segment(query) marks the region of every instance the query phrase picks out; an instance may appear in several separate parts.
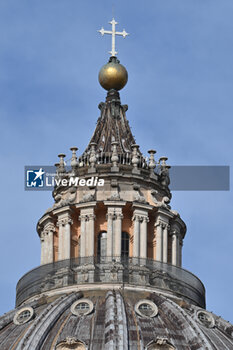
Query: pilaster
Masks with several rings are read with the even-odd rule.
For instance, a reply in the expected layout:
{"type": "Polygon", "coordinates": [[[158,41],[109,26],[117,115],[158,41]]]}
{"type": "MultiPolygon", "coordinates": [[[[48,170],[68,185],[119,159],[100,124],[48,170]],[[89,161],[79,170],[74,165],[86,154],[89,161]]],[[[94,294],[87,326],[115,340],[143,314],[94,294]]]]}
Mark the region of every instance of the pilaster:
{"type": "Polygon", "coordinates": [[[175,229],[173,229],[171,233],[172,233],[172,264],[176,266],[180,265],[179,264],[179,245],[178,247],[179,241],[179,231],[175,229]]]}
{"type": "Polygon", "coordinates": [[[147,258],[147,245],[148,237],[147,230],[149,219],[148,215],[149,211],[153,208],[150,205],[141,203],[133,203],[133,207],[134,211],[133,213],[134,229],[134,235],[133,252],[133,256],[138,258],[145,259],[147,258]]]}
{"type": "Polygon", "coordinates": [[[80,247],[80,257],[94,257],[94,248],[95,226],[95,210],[96,202],[90,202],[88,203],[81,203],[77,205],[76,204],[76,208],[80,208],[80,214],[79,219],[81,222],[81,226],[80,247]]]}
{"type": "Polygon", "coordinates": [[[168,210],[163,208],[159,208],[156,214],[156,219],[154,227],[155,227],[156,247],[156,260],[159,261],[166,263],[168,262],[168,241],[169,237],[170,227],[169,222],[173,219],[174,215],[174,214],[169,211],[168,210]]]}
{"type": "Polygon", "coordinates": [[[115,259],[120,260],[121,258],[121,251],[122,229],[122,224],[123,216],[122,212],[124,205],[125,207],[126,202],[117,200],[115,201],[111,200],[109,201],[105,201],[104,203],[107,208],[107,218],[108,222],[107,233],[107,251],[106,255],[110,257],[114,256],[115,259]]]}
{"type": "Polygon", "coordinates": [[[53,219],[50,215],[46,215],[41,219],[40,224],[40,232],[39,230],[41,245],[41,264],[43,264],[52,263],[54,259],[53,258],[53,238],[55,230],[54,220],[53,219]]]}
{"type": "Polygon", "coordinates": [[[63,207],[65,208],[60,208],[54,211],[54,215],[58,216],[57,217],[57,225],[59,229],[58,232],[58,260],[70,259],[71,255],[70,256],[71,246],[71,226],[73,225],[72,214],[72,210],[68,207],[63,207]]]}
{"type": "Polygon", "coordinates": [[[44,231],[45,249],[45,263],[52,263],[54,260],[53,248],[54,242],[54,238],[55,226],[52,220],[52,218],[50,222],[50,220],[46,222],[46,223],[44,226],[44,231]]]}
{"type": "Polygon", "coordinates": [[[162,222],[159,220],[157,220],[155,224],[156,232],[156,260],[158,261],[162,261],[163,259],[163,226],[162,222]]]}

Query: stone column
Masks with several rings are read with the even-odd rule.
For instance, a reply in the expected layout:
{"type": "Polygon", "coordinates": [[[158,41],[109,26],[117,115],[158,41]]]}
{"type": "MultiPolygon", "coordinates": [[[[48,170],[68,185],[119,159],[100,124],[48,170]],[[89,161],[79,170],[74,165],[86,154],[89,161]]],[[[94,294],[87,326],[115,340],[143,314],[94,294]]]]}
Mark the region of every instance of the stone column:
{"type": "Polygon", "coordinates": [[[104,202],[104,203],[107,208],[107,218],[108,222],[107,231],[107,256],[110,257],[110,261],[112,261],[111,256],[115,259],[113,260],[121,261],[121,256],[122,234],[122,223],[123,215],[122,213],[124,205],[125,207],[126,202],[118,200],[111,200],[113,199],[104,202]]]}
{"type": "Polygon", "coordinates": [[[156,260],[159,261],[163,261],[163,234],[162,223],[163,222],[159,221],[155,224],[156,228],[156,260]]]}
{"type": "Polygon", "coordinates": [[[58,229],[58,260],[62,260],[63,258],[63,221],[62,219],[58,219],[57,223],[58,229]]]}
{"type": "Polygon", "coordinates": [[[177,266],[182,267],[182,253],[183,241],[181,237],[180,236],[179,245],[179,265],[177,266]]]}
{"type": "Polygon", "coordinates": [[[121,249],[122,231],[122,221],[123,217],[122,213],[122,209],[120,208],[118,212],[117,211],[116,216],[114,228],[114,242],[115,240],[114,249],[115,249],[114,253],[115,257],[119,258],[120,260],[121,256],[121,249]]]}
{"type": "Polygon", "coordinates": [[[45,264],[44,259],[45,255],[45,251],[44,251],[45,249],[44,234],[43,230],[40,235],[41,249],[41,265],[45,264]]]}
{"type": "Polygon", "coordinates": [[[53,251],[54,247],[53,247],[55,227],[53,223],[54,222],[49,222],[44,225],[45,238],[45,259],[45,263],[52,263],[54,260],[54,253],[53,251]]]}
{"type": "Polygon", "coordinates": [[[71,226],[73,222],[71,218],[70,213],[67,209],[65,212],[60,211],[58,214],[58,218],[57,225],[59,227],[58,238],[58,260],[69,259],[70,257],[71,236],[71,226]]]}
{"type": "Polygon", "coordinates": [[[165,224],[163,226],[163,262],[167,263],[168,261],[168,233],[169,225],[165,224]]]}
{"type": "Polygon", "coordinates": [[[72,219],[70,217],[66,217],[66,218],[62,220],[64,221],[63,223],[64,227],[63,232],[63,259],[70,259],[71,245],[71,226],[73,223],[72,219]]]}
{"type": "Polygon", "coordinates": [[[134,226],[134,232],[133,249],[133,257],[134,257],[138,258],[140,254],[139,235],[140,237],[140,216],[136,214],[133,216],[134,226]]]}
{"type": "Polygon", "coordinates": [[[89,257],[95,257],[94,256],[94,250],[95,228],[95,217],[94,213],[96,205],[96,202],[90,202],[86,203],[81,203],[76,205],[76,208],[80,209],[80,214],[79,219],[81,223],[80,236],[80,240],[79,244],[80,250],[79,255],[81,258],[88,257],[90,258],[89,259],[85,259],[86,263],[90,263],[90,264],[95,261],[89,257]]]}
{"type": "Polygon", "coordinates": [[[147,224],[149,220],[147,216],[143,216],[140,225],[141,226],[140,233],[140,258],[145,259],[147,258],[147,224]]]}
{"type": "Polygon", "coordinates": [[[179,262],[179,248],[178,250],[179,239],[178,234],[179,234],[177,230],[173,230],[172,235],[172,264],[176,266],[178,266],[179,262]]]}
{"type": "Polygon", "coordinates": [[[88,236],[88,238],[86,242],[86,255],[90,257],[93,257],[94,255],[94,224],[95,216],[93,213],[88,215],[88,228],[86,233],[88,236]]]}
{"type": "Polygon", "coordinates": [[[46,262],[51,263],[54,261],[54,237],[55,227],[53,230],[49,230],[48,235],[48,261],[46,262]]]}
{"type": "Polygon", "coordinates": [[[111,212],[111,208],[108,208],[107,219],[107,253],[106,253],[110,258],[111,259],[113,255],[113,221],[115,217],[114,213],[111,212]]]}
{"type": "Polygon", "coordinates": [[[80,257],[85,257],[86,253],[86,222],[87,218],[86,215],[80,215],[79,220],[80,218],[81,223],[81,227],[80,240],[80,257]]]}

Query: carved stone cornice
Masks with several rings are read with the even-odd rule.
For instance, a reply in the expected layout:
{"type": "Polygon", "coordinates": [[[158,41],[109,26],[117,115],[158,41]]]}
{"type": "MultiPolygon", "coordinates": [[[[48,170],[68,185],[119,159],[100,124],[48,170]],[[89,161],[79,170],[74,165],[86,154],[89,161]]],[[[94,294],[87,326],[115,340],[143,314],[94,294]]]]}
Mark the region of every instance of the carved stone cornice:
{"type": "Polygon", "coordinates": [[[158,207],[157,211],[156,212],[156,219],[161,219],[167,222],[168,221],[173,219],[174,217],[174,213],[170,210],[168,208],[162,207],[158,207]]]}
{"type": "Polygon", "coordinates": [[[57,217],[67,216],[65,215],[70,216],[72,214],[73,210],[68,206],[63,206],[65,207],[58,208],[53,210],[53,214],[59,216],[57,217]]]}
{"type": "Polygon", "coordinates": [[[79,203],[74,206],[78,209],[92,208],[95,208],[97,203],[96,201],[88,201],[90,202],[83,203],[79,203]]]}
{"type": "Polygon", "coordinates": [[[126,204],[126,202],[121,200],[117,201],[109,200],[105,201],[104,200],[104,205],[108,207],[116,207],[114,208],[124,207],[126,204]]]}
{"type": "Polygon", "coordinates": [[[135,210],[137,209],[149,212],[149,211],[153,209],[153,206],[149,205],[150,204],[142,203],[134,202],[133,201],[132,206],[135,210]]]}

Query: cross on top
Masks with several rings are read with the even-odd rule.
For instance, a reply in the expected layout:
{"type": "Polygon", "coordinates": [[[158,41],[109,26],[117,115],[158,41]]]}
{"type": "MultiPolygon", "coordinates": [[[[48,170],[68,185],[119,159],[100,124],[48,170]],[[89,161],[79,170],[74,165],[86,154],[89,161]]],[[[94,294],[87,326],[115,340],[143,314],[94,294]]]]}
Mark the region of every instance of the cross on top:
{"type": "Polygon", "coordinates": [[[110,31],[104,30],[103,26],[98,32],[100,32],[103,37],[105,35],[103,34],[108,34],[112,35],[112,51],[108,52],[112,55],[110,56],[116,56],[117,52],[115,48],[115,39],[116,35],[123,36],[124,39],[127,35],[129,35],[125,30],[124,28],[122,32],[120,32],[116,31],[116,24],[118,24],[118,22],[116,22],[114,18],[113,18],[111,22],[108,23],[112,24],[112,31],[110,31]]]}

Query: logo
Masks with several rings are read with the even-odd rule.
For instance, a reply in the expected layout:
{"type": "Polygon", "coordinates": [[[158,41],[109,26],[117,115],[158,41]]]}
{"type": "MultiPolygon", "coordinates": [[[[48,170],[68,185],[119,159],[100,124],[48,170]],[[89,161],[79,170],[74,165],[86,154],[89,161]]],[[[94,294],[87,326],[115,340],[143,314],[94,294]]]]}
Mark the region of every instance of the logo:
{"type": "Polygon", "coordinates": [[[99,176],[85,177],[82,178],[75,175],[70,168],[67,168],[67,171],[63,173],[58,173],[56,167],[52,166],[40,165],[31,165],[29,166],[25,166],[24,171],[24,187],[26,191],[45,191],[52,190],[55,188],[62,187],[66,189],[71,188],[77,188],[86,190],[91,187],[104,187],[104,179],[97,177],[99,176]]]}
{"type": "Polygon", "coordinates": [[[40,188],[44,186],[44,175],[45,173],[41,167],[40,169],[36,170],[27,170],[26,173],[26,187],[31,188],[40,188]]]}

